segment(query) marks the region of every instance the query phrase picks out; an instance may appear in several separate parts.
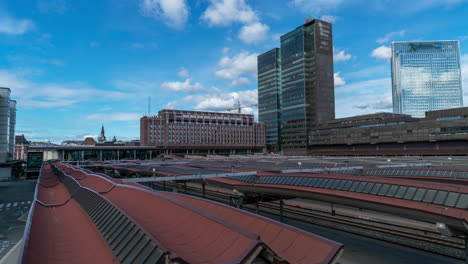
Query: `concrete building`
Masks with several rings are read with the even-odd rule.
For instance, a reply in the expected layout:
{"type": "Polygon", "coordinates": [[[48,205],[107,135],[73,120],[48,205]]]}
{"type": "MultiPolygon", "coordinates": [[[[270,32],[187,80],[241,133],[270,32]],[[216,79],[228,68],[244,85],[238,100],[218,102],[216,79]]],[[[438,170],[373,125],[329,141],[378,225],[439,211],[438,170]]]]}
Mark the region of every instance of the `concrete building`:
{"type": "Polygon", "coordinates": [[[426,112],[425,118],[415,118],[408,115],[389,113],[382,113],[337,119],[320,125],[316,130],[309,132],[309,154],[447,154],[468,153],[468,107],[426,112]]]}
{"type": "Polygon", "coordinates": [[[179,110],[160,110],[157,116],[145,116],[140,119],[140,141],[141,146],[153,146],[160,149],[164,149],[166,154],[174,154],[178,153],[193,154],[247,154],[265,151],[265,125],[254,122],[254,116],[246,114],[239,114],[212,112],[186,111],[179,110]]]}
{"type": "Polygon", "coordinates": [[[332,28],[330,23],[315,19],[286,34],[281,37],[281,50],[273,50],[259,56],[259,111],[259,116],[268,124],[268,142],[273,142],[276,138],[280,139],[281,149],[285,155],[307,155],[308,135],[311,130],[315,129],[318,124],[334,119],[335,115],[332,28]],[[274,113],[275,106],[279,111],[279,116],[281,123],[277,130],[272,126],[275,117],[268,114],[274,113]],[[274,94],[279,97],[278,104],[274,106],[274,94]],[[281,84],[275,81],[280,70],[281,84]],[[276,65],[280,60],[280,69],[276,65]],[[278,132],[278,136],[274,135],[274,131],[278,132]],[[279,58],[274,58],[274,54],[279,58]]]}
{"type": "Polygon", "coordinates": [[[410,115],[414,117],[424,117],[425,111],[430,111],[462,107],[463,105],[460,59],[460,45],[459,41],[412,41],[408,42],[392,42],[392,79],[393,101],[394,112],[410,115]]]}

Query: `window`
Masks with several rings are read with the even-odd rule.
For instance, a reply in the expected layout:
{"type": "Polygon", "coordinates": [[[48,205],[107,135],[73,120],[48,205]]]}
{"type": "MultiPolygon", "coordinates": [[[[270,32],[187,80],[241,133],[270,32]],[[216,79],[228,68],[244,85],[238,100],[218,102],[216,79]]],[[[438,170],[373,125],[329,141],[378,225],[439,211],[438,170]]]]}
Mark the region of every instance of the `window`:
{"type": "Polygon", "coordinates": [[[316,187],[321,187],[321,185],[324,181],[324,179],[323,178],[319,178],[315,186],[316,187]]]}
{"type": "Polygon", "coordinates": [[[342,189],[342,190],[347,191],[348,191],[351,186],[353,183],[353,181],[346,181],[346,183],[342,189]]]}
{"type": "Polygon", "coordinates": [[[371,194],[377,194],[380,189],[382,186],[382,184],[378,184],[380,183],[376,184],[375,184],[371,191],[371,194]]]}
{"type": "Polygon", "coordinates": [[[302,177],[301,176],[299,183],[298,181],[297,185],[302,186],[306,185],[305,184],[309,179],[310,178],[302,177]]]}
{"type": "Polygon", "coordinates": [[[370,192],[374,186],[376,184],[374,183],[368,183],[363,191],[365,193],[370,193],[370,192]]]}
{"type": "Polygon", "coordinates": [[[381,195],[385,195],[389,189],[390,187],[390,185],[388,184],[383,184],[383,185],[379,191],[378,194],[381,195]]]}
{"type": "Polygon", "coordinates": [[[309,178],[308,183],[307,181],[307,186],[310,186],[315,187],[318,180],[317,178],[309,178]]]}
{"type": "Polygon", "coordinates": [[[337,188],[339,190],[341,190],[343,188],[347,181],[345,180],[341,180],[338,185],[337,188]]]}
{"type": "Polygon", "coordinates": [[[422,188],[418,188],[418,190],[416,192],[415,196],[413,198],[414,201],[421,201],[423,198],[427,190],[428,189],[422,188]]]}
{"type": "Polygon", "coordinates": [[[402,198],[406,192],[408,188],[407,186],[400,186],[394,197],[397,198],[402,198]]]}
{"type": "Polygon", "coordinates": [[[362,192],[364,189],[367,183],[368,182],[360,182],[360,184],[357,189],[356,191],[358,192],[362,192]]]}
{"type": "Polygon", "coordinates": [[[426,193],[423,199],[423,202],[432,203],[432,202],[434,199],[437,192],[438,191],[429,189],[426,193]]]}
{"type": "Polygon", "coordinates": [[[341,181],[342,180],[335,180],[331,186],[332,189],[336,189],[338,185],[341,181]]]}
{"type": "Polygon", "coordinates": [[[453,192],[449,192],[447,199],[445,201],[444,205],[453,207],[454,206],[455,206],[457,202],[460,195],[459,193],[453,192]]]}
{"type": "Polygon", "coordinates": [[[294,177],[294,178],[295,179],[291,180],[290,185],[297,185],[298,181],[302,178],[298,177],[294,177]]]}
{"type": "Polygon", "coordinates": [[[457,203],[456,207],[459,208],[464,209],[468,209],[468,194],[461,194],[457,203]]]}
{"type": "Polygon", "coordinates": [[[327,182],[334,180],[332,179],[324,179],[319,185],[319,187],[323,188],[329,183],[327,182]]]}
{"type": "Polygon", "coordinates": [[[329,180],[325,186],[325,188],[331,188],[332,184],[337,180],[334,179],[330,179],[332,180],[329,180]]]}
{"type": "Polygon", "coordinates": [[[443,204],[445,200],[447,197],[448,192],[444,191],[438,191],[433,202],[434,204],[438,204],[439,205],[443,204]]]}
{"type": "Polygon", "coordinates": [[[416,192],[417,188],[415,187],[409,187],[406,193],[403,198],[409,200],[411,200],[416,192]]]}
{"type": "Polygon", "coordinates": [[[396,194],[396,190],[397,191],[399,186],[397,185],[391,185],[388,192],[387,192],[386,196],[392,197],[396,194]]]}
{"type": "Polygon", "coordinates": [[[350,189],[349,190],[349,191],[353,191],[354,192],[359,185],[361,183],[358,181],[353,181],[353,183],[350,189]]]}

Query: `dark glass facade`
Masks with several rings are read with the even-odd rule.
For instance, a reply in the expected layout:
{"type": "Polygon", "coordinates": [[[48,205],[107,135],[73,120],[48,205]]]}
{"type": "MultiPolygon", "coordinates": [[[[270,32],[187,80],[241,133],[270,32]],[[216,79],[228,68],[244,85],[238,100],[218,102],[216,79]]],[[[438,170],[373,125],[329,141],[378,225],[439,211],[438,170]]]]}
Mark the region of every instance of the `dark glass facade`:
{"type": "Polygon", "coordinates": [[[279,152],[281,149],[280,142],[281,120],[281,74],[280,53],[280,49],[275,48],[258,56],[258,87],[259,121],[265,124],[266,128],[266,138],[267,148],[269,152],[279,152]]]}
{"type": "MultiPolygon", "coordinates": [[[[280,59],[280,74],[281,78],[278,91],[279,101],[278,99],[279,116],[281,123],[279,127],[279,137],[281,144],[281,149],[285,155],[304,155],[308,153],[308,138],[309,132],[322,122],[330,121],[335,117],[334,94],[333,63],[332,24],[319,20],[313,20],[282,36],[281,40],[280,59]]],[[[259,56],[259,103],[261,105],[260,95],[266,81],[260,75],[261,57],[269,52],[259,56]]],[[[266,108],[264,109],[259,105],[259,116],[265,115],[266,108]]]]}

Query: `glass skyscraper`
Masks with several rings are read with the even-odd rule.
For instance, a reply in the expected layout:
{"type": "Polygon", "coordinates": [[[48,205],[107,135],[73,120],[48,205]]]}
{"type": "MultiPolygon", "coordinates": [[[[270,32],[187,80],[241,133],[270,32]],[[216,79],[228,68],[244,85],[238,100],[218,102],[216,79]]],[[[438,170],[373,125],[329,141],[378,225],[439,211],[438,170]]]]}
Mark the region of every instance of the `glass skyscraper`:
{"type": "Polygon", "coordinates": [[[281,108],[281,70],[280,51],[277,47],[258,56],[258,97],[259,119],[260,122],[265,124],[266,128],[266,138],[267,148],[269,152],[276,152],[280,151],[281,108]]]}
{"type": "Polygon", "coordinates": [[[287,155],[307,155],[309,132],[322,122],[334,119],[335,115],[334,93],[333,58],[332,31],[332,24],[319,20],[313,20],[281,36],[281,48],[272,50],[263,54],[258,57],[259,77],[259,121],[267,123],[267,144],[278,138],[282,152],[287,155]],[[273,109],[279,109],[277,117],[280,122],[278,126],[278,136],[274,135],[273,125],[269,126],[266,120],[273,122],[273,109]],[[274,60],[276,69],[271,65],[274,60]],[[276,97],[276,106],[272,106],[276,97]],[[262,116],[268,117],[262,120],[262,116]]]}
{"type": "Polygon", "coordinates": [[[409,42],[392,42],[392,81],[393,103],[394,113],[408,114],[414,117],[424,117],[426,111],[430,111],[461,107],[463,106],[461,78],[460,55],[460,45],[459,41],[413,41],[409,42]]]}

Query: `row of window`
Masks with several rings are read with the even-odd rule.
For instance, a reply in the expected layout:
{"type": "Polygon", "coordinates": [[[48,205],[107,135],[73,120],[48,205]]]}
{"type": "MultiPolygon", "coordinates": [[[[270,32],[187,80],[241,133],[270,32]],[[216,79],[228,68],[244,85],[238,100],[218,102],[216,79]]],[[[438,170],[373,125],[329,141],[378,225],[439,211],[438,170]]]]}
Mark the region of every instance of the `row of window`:
{"type": "MultiPolygon", "coordinates": [[[[388,184],[362,181],[330,178],[300,177],[263,176],[257,179],[254,183],[303,186],[338,190],[370,194],[389,197],[441,205],[463,209],[468,209],[468,194],[456,192],[417,187],[408,186],[393,184],[388,184]]],[[[251,183],[253,183],[256,176],[244,176],[240,177],[231,177],[232,179],[251,183]]]]}
{"type": "Polygon", "coordinates": [[[385,170],[379,169],[381,170],[367,170],[363,171],[363,175],[368,176],[368,175],[379,176],[422,176],[433,177],[454,178],[464,178],[468,179],[468,171],[455,171],[433,170],[411,170],[389,169],[383,169],[385,170]]]}

